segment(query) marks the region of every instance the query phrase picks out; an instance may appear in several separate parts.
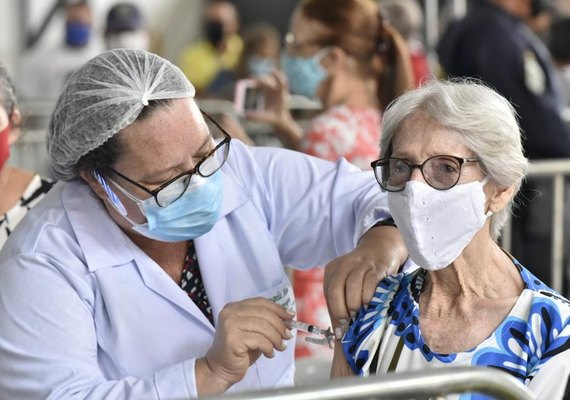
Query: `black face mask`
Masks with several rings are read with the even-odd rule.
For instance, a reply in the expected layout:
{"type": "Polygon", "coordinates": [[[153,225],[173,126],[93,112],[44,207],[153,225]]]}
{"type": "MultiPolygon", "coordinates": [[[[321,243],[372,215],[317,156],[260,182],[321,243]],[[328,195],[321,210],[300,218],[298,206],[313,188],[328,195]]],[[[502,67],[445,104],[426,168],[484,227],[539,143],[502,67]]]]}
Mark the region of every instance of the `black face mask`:
{"type": "Polygon", "coordinates": [[[536,16],[542,12],[547,10],[548,8],[547,2],[543,0],[532,0],[531,3],[531,14],[533,17],[536,16]]]}
{"type": "Polygon", "coordinates": [[[223,26],[221,22],[214,20],[206,21],[204,25],[204,30],[206,38],[214,47],[218,47],[222,41],[224,37],[223,26]]]}

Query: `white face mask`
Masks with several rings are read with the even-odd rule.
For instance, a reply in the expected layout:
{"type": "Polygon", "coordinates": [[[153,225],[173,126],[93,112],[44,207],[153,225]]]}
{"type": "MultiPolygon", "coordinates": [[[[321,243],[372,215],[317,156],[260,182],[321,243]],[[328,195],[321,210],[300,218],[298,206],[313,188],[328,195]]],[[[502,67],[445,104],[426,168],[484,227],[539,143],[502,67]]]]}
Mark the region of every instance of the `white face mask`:
{"type": "Polygon", "coordinates": [[[126,48],[144,50],[149,50],[149,37],[147,32],[141,30],[139,31],[128,31],[119,33],[111,34],[106,38],[107,48],[109,49],[122,48],[126,48]]]}
{"type": "Polygon", "coordinates": [[[410,258],[418,265],[428,270],[434,271],[446,267],[454,261],[485,223],[491,212],[486,215],[484,210],[486,199],[483,187],[488,180],[487,176],[482,182],[478,181],[457,185],[447,190],[436,190],[424,182],[412,181],[407,182],[404,190],[400,192],[388,192],[388,200],[390,212],[402,235],[409,252],[410,258]]]}

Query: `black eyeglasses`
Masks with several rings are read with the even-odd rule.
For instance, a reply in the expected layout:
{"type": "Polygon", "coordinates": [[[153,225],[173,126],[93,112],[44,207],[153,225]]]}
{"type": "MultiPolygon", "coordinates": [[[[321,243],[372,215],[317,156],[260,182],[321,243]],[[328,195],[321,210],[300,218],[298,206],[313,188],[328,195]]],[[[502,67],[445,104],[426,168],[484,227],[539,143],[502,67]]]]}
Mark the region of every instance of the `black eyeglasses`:
{"type": "Polygon", "coordinates": [[[157,204],[161,207],[165,207],[171,204],[180,198],[186,191],[193,175],[197,174],[203,177],[208,177],[212,175],[220,169],[227,159],[229,153],[231,137],[227,131],[223,128],[211,117],[203,111],[201,111],[203,115],[219,129],[225,136],[223,140],[211,151],[206,156],[200,160],[192,170],[179,174],[153,190],[147,188],[110,167],[109,169],[122,178],[153,196],[157,204]]]}
{"type": "Polygon", "coordinates": [[[460,178],[462,166],[466,163],[470,163],[481,162],[476,158],[464,158],[446,155],[441,155],[429,158],[420,164],[412,164],[403,159],[391,157],[377,160],[371,163],[376,179],[381,187],[384,191],[395,192],[402,191],[405,187],[406,183],[410,180],[414,168],[419,168],[427,184],[438,190],[447,190],[456,185],[460,178]]]}

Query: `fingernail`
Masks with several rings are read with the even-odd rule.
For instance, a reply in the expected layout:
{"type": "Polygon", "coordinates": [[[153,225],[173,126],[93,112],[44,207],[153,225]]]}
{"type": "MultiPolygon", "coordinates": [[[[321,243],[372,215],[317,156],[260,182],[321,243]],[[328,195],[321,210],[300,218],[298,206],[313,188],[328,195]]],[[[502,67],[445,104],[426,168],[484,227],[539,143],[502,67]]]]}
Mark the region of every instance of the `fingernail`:
{"type": "Polygon", "coordinates": [[[350,313],[351,319],[354,319],[357,313],[355,311],[351,311],[350,313]]]}
{"type": "Polygon", "coordinates": [[[287,308],[286,307],[286,311],[289,315],[293,316],[297,313],[296,312],[287,308]]]}
{"type": "Polygon", "coordinates": [[[334,331],[336,340],[340,340],[341,339],[344,333],[344,329],[339,326],[337,327],[336,327],[334,331]]]}
{"type": "Polygon", "coordinates": [[[344,319],[340,319],[339,322],[340,325],[346,325],[348,324],[348,320],[344,319]]]}
{"type": "Polygon", "coordinates": [[[287,345],[285,341],[282,341],[282,350],[286,350],[287,349],[287,345]]]}
{"type": "Polygon", "coordinates": [[[285,332],[287,338],[289,339],[293,338],[293,335],[290,329],[287,328],[285,332]]]}

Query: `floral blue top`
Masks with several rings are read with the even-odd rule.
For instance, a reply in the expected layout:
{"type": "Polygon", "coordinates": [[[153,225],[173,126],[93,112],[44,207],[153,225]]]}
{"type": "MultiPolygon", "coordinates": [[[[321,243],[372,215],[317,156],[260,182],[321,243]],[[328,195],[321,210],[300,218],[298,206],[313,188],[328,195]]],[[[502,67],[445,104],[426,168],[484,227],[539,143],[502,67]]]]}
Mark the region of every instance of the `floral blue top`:
{"type": "MultiPolygon", "coordinates": [[[[404,273],[388,277],[379,283],[372,301],[366,309],[362,308],[342,340],[343,351],[353,371],[362,376],[449,366],[491,366],[506,371],[524,383],[538,398],[552,400],[570,398],[570,302],[542,283],[517,261],[513,259],[525,284],[525,288],[509,314],[490,337],[469,351],[453,354],[441,354],[432,352],[423,339],[419,324],[419,298],[425,278],[426,271],[421,269],[409,274],[404,273]]],[[[459,399],[483,399],[482,394],[461,395],[459,399]]]]}

